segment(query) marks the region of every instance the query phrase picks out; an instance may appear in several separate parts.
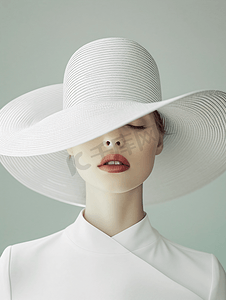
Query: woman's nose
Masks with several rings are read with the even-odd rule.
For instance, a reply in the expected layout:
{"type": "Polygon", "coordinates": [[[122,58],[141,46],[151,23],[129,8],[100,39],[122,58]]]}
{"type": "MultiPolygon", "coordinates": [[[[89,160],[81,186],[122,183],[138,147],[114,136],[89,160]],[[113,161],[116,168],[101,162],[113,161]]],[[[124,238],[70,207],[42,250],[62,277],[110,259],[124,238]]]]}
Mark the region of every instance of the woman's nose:
{"type": "Polygon", "coordinates": [[[118,148],[122,148],[124,145],[125,139],[121,132],[119,135],[113,137],[113,136],[106,137],[103,141],[103,143],[104,147],[109,148],[116,148],[114,147],[118,148]]]}

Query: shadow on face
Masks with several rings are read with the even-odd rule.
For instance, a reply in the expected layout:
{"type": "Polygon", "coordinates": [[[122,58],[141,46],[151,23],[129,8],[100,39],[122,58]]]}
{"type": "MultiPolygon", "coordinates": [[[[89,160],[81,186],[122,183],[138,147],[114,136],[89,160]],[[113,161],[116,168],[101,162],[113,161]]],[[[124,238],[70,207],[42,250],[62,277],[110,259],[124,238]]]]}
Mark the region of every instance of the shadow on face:
{"type": "Polygon", "coordinates": [[[123,126],[85,143],[71,148],[67,149],[68,153],[75,158],[76,169],[85,182],[97,188],[102,190],[116,193],[120,193],[128,191],[142,184],[148,177],[151,173],[154,165],[155,155],[159,155],[162,151],[163,147],[163,134],[158,130],[155,119],[154,113],[150,113],[123,126]],[[98,167],[103,157],[108,154],[120,154],[126,158],[129,162],[130,168],[126,171],[115,173],[111,173],[102,170],[98,167]],[[107,141],[111,141],[111,145],[107,145],[107,141]]]}

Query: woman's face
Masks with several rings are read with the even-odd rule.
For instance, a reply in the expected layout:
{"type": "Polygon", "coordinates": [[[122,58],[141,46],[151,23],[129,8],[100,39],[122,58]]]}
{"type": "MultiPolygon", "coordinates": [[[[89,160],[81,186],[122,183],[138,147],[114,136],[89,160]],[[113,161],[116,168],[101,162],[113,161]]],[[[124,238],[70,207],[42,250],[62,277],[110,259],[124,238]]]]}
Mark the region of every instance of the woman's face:
{"type": "Polygon", "coordinates": [[[75,157],[76,170],[85,181],[101,190],[116,193],[123,193],[135,188],[143,183],[148,177],[152,171],[154,165],[155,155],[160,154],[163,148],[163,135],[159,133],[155,121],[154,115],[152,112],[121,127],[80,145],[67,149],[69,154],[75,157]],[[98,167],[103,157],[108,154],[120,154],[128,160],[130,167],[126,171],[115,173],[111,173],[102,170],[98,167]],[[141,126],[146,127],[143,129],[133,128],[132,126],[141,126]],[[112,141],[109,146],[106,141],[112,141]],[[121,144],[117,143],[118,140],[121,144]]]}

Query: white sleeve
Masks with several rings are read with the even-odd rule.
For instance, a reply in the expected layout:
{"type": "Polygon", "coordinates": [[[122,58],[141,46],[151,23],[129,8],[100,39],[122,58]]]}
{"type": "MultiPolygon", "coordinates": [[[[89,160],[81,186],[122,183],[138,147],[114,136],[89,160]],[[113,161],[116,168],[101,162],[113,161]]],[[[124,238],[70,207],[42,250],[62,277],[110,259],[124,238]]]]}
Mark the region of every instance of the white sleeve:
{"type": "Polygon", "coordinates": [[[9,270],[10,266],[11,248],[13,246],[8,246],[3,252],[0,258],[0,299],[5,300],[11,300],[11,292],[10,279],[10,275],[9,270]]]}
{"type": "Polygon", "coordinates": [[[215,255],[212,254],[212,284],[211,286],[209,300],[226,300],[226,275],[225,271],[223,267],[215,255]]]}

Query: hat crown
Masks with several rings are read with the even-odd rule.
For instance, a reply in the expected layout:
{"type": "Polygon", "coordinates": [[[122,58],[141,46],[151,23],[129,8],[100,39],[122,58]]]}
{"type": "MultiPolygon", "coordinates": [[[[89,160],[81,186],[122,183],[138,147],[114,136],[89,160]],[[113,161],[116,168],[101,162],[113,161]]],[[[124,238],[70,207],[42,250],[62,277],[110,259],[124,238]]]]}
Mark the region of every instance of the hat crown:
{"type": "Polygon", "coordinates": [[[158,68],[153,58],[148,51],[137,42],[124,38],[112,37],[114,38],[105,38],[96,40],[86,44],[77,50],[71,57],[65,69],[63,87],[63,108],[65,109],[81,103],[85,103],[92,104],[92,103],[109,100],[110,101],[135,101],[145,103],[157,102],[162,100],[160,80],[158,68]]]}

